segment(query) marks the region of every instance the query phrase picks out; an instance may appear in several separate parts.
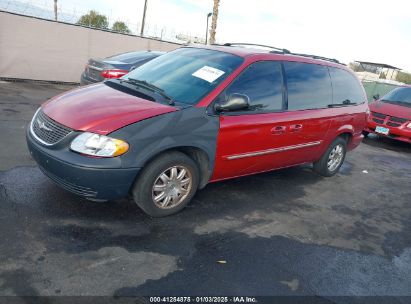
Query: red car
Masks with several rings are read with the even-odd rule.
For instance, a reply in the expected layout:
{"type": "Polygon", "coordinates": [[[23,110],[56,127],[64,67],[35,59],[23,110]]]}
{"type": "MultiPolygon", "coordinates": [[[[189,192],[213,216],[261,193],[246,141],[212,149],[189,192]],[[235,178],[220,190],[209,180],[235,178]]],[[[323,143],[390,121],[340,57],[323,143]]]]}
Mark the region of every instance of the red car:
{"type": "Polygon", "coordinates": [[[363,138],[362,132],[366,124],[368,107],[364,89],[354,74],[335,60],[311,55],[293,54],[284,49],[265,50],[245,48],[240,45],[227,44],[223,46],[197,47],[183,47],[152,60],[119,79],[108,80],[102,83],[72,90],[54,98],[43,104],[34,116],[27,133],[27,142],[31,154],[45,174],[63,188],[92,200],[114,199],[131,195],[139,206],[151,216],[165,216],[179,211],[191,200],[197,190],[205,187],[208,183],[313,162],[315,171],[324,176],[331,176],[338,172],[347,152],[359,145],[363,138]]]}
{"type": "Polygon", "coordinates": [[[393,90],[377,101],[373,102],[369,105],[371,113],[368,119],[367,126],[363,134],[374,133],[405,142],[411,143],[411,89],[410,85],[405,87],[400,87],[393,90]]]}

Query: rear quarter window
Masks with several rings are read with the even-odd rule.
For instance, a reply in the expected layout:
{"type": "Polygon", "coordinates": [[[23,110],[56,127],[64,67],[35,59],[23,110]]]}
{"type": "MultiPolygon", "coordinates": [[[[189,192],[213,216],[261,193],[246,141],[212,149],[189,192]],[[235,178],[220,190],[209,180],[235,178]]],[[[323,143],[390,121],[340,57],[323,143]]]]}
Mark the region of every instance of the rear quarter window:
{"type": "Polygon", "coordinates": [[[288,91],[288,110],[302,110],[323,108],[327,108],[332,102],[332,90],[331,81],[327,67],[315,64],[311,64],[295,62],[284,62],[285,71],[288,91]]]}
{"type": "Polygon", "coordinates": [[[342,69],[337,68],[329,67],[330,74],[332,82],[333,94],[333,104],[343,104],[344,102],[357,103],[361,103],[365,102],[366,98],[362,89],[362,87],[358,80],[350,73],[342,69]]]}

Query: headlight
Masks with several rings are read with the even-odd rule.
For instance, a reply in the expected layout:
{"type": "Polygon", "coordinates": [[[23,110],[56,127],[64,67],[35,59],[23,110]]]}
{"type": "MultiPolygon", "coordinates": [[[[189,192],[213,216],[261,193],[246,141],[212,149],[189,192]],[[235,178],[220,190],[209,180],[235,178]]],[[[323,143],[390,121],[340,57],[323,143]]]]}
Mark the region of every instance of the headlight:
{"type": "Polygon", "coordinates": [[[129,148],[128,142],[102,135],[86,132],[77,136],[72,142],[70,146],[70,149],[77,152],[88,155],[100,157],[113,157],[121,155],[127,152],[129,148]]]}
{"type": "Polygon", "coordinates": [[[411,123],[408,123],[407,126],[407,128],[411,128],[411,123]]]}

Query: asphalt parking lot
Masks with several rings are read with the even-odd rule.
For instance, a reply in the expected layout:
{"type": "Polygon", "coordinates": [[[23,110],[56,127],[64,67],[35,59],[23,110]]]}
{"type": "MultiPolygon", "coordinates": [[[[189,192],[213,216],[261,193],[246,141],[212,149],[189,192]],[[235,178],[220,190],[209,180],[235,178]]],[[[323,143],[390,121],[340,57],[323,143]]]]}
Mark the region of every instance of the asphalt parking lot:
{"type": "Polygon", "coordinates": [[[372,295],[411,296],[411,146],[373,136],[366,139],[360,147],[349,154],[339,174],[330,178],[323,178],[315,174],[308,165],[211,184],[197,194],[189,207],[179,214],[161,219],[150,219],[133,202],[127,199],[102,203],[91,202],[71,194],[57,187],[42,174],[28,155],[25,143],[24,130],[39,104],[48,98],[71,88],[71,86],[40,83],[16,83],[0,82],[0,124],[1,128],[0,171],[0,296],[15,295],[108,295],[125,296],[136,295],[313,295],[327,297],[342,295],[372,295]]]}

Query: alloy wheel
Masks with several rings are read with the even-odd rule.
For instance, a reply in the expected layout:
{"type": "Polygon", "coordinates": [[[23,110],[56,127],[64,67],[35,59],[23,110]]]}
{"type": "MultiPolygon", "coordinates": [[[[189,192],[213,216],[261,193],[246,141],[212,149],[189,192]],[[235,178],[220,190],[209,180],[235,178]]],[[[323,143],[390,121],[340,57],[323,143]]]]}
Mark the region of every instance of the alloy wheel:
{"type": "Polygon", "coordinates": [[[334,171],[338,168],[342,161],[344,156],[344,148],[341,144],[337,144],[332,150],[329,155],[327,163],[328,170],[332,172],[334,171]]]}
{"type": "Polygon", "coordinates": [[[152,199],[156,206],[163,209],[168,209],[173,208],[177,206],[183,202],[190,192],[193,182],[191,173],[188,168],[178,165],[169,168],[162,172],[156,179],[153,185],[152,192],[152,199]]]}

